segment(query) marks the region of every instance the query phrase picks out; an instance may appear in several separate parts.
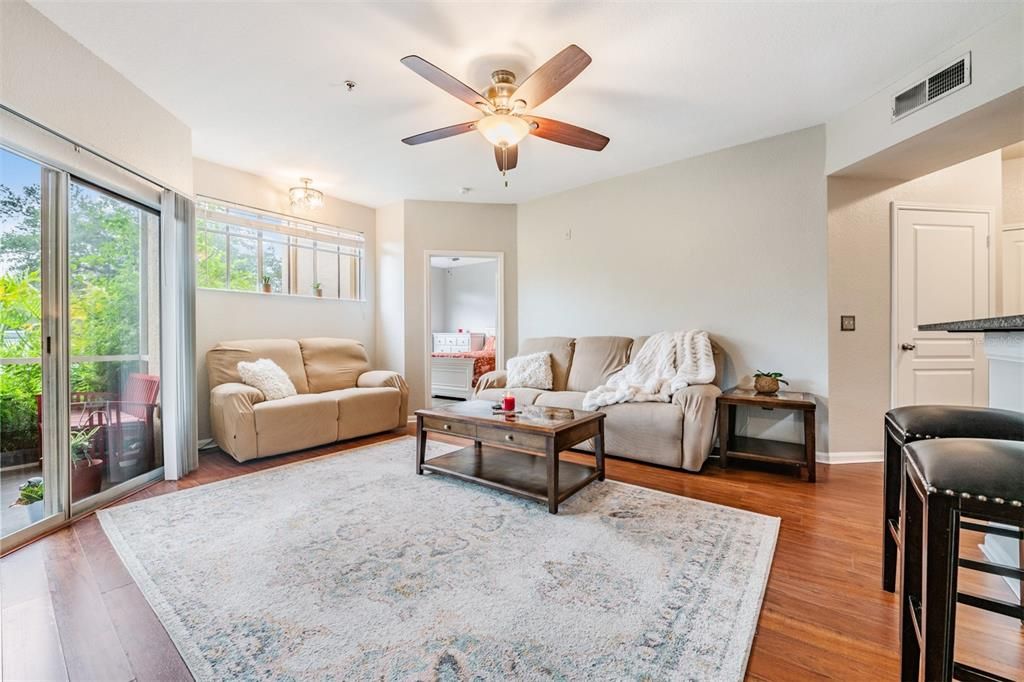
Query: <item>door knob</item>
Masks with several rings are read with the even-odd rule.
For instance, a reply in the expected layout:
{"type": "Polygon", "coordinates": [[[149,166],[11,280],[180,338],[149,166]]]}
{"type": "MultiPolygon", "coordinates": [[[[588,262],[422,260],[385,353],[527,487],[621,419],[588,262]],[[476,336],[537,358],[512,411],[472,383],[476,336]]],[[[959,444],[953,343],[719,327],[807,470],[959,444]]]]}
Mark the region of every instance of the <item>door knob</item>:
{"type": "Polygon", "coordinates": [[[910,351],[915,350],[916,346],[915,344],[911,343],[904,343],[901,345],[901,349],[905,351],[910,351]]]}

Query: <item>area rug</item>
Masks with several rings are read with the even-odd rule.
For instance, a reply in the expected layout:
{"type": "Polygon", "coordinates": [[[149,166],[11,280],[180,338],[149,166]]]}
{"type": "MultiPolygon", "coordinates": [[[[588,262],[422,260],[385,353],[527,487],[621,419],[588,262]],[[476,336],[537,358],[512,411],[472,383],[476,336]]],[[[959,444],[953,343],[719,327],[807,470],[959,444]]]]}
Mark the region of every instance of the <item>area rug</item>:
{"type": "MultiPolygon", "coordinates": [[[[543,505],[440,475],[414,473],[414,440],[407,437],[123,505],[99,513],[106,533],[197,679],[347,680],[664,679],[738,680],[743,677],[774,550],[779,519],[610,481],[592,484],[562,505],[558,515],[550,515],[543,505]]],[[[428,458],[454,448],[431,442],[428,458]]]]}

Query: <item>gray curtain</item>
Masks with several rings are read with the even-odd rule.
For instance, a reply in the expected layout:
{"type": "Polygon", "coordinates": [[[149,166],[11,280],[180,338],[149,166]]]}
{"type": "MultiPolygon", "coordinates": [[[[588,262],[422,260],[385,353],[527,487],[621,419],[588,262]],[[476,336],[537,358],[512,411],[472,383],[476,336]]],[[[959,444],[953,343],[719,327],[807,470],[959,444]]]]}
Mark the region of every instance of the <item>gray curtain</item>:
{"type": "Polygon", "coordinates": [[[192,200],[171,190],[164,190],[162,197],[161,239],[163,248],[162,293],[162,354],[164,369],[163,413],[165,477],[172,480],[182,477],[198,467],[198,448],[196,394],[195,280],[195,206],[192,200]]]}

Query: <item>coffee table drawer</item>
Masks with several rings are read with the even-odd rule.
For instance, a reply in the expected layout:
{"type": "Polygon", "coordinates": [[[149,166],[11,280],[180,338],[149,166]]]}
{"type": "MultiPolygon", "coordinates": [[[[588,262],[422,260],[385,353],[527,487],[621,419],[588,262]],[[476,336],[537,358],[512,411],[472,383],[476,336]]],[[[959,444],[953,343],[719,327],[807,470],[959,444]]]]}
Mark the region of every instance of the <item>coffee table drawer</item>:
{"type": "Polygon", "coordinates": [[[546,437],[541,435],[519,431],[514,431],[483,426],[479,426],[477,430],[477,437],[480,441],[497,445],[502,445],[512,447],[519,447],[538,450],[543,450],[546,445],[546,437]]]}
{"type": "Polygon", "coordinates": [[[423,429],[438,431],[466,437],[475,438],[477,430],[475,425],[429,417],[423,417],[423,429]]]}

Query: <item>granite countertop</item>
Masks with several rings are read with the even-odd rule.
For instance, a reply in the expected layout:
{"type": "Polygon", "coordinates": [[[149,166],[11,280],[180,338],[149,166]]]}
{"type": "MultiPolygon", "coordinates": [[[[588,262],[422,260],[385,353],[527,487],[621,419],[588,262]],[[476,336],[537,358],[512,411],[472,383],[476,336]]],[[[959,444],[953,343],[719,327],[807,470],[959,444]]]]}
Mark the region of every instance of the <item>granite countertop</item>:
{"type": "Polygon", "coordinates": [[[1020,332],[1024,332],[1024,314],[1008,316],[936,323],[920,325],[918,329],[922,331],[976,332],[985,331],[1020,332]]]}

